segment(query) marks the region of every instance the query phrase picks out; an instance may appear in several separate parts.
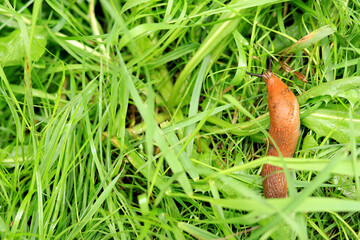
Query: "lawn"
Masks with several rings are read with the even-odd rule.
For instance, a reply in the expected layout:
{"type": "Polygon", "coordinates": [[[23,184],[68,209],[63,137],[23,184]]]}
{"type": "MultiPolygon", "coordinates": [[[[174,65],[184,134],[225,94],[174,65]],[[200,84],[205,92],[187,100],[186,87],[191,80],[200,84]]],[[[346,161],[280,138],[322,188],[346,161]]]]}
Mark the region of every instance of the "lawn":
{"type": "Polygon", "coordinates": [[[305,1],[260,0],[256,1],[144,0],[117,1],[113,0],[44,0],[17,1],[3,0],[0,6],[0,239],[7,239],[311,239],[360,239],[360,2],[339,0],[305,1]],[[267,156],[270,119],[266,84],[262,79],[245,74],[249,72],[260,74],[266,70],[266,59],[270,56],[273,63],[273,71],[294,93],[300,106],[301,133],[293,158],[267,156]],[[283,167],[288,183],[289,197],[282,199],[266,199],[263,194],[261,171],[264,162],[283,167]]]}

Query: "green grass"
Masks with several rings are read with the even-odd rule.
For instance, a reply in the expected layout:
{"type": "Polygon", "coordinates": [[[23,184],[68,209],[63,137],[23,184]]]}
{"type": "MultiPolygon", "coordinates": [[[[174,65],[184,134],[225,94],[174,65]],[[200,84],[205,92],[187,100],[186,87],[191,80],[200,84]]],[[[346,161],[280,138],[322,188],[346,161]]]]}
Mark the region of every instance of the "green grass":
{"type": "Polygon", "coordinates": [[[270,0],[248,1],[145,1],[133,0],[125,1],[103,0],[76,1],[36,0],[26,2],[5,0],[0,10],[0,239],[268,239],[360,239],[360,209],[360,100],[360,2],[334,0],[298,2],[270,0]],[[269,55],[273,58],[275,72],[298,97],[301,117],[301,134],[294,158],[266,157],[267,145],[265,139],[269,125],[266,86],[262,80],[245,74],[246,70],[260,74],[265,68],[265,60],[269,55]],[[288,179],[290,197],[286,199],[265,199],[262,194],[261,167],[266,162],[283,167],[288,179]]]}

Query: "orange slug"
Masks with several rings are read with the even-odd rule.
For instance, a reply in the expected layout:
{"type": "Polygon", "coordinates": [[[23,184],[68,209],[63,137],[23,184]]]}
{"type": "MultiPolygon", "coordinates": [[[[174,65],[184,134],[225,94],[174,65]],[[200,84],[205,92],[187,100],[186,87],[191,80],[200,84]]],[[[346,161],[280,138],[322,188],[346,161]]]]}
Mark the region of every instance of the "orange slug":
{"type": "MultiPolygon", "coordinates": [[[[263,74],[259,74],[247,73],[250,75],[260,77],[266,82],[268,93],[268,102],[270,118],[270,126],[269,133],[272,138],[278,147],[283,157],[292,157],[295,151],[300,133],[299,105],[295,96],[291,90],[277,77],[272,72],[272,66],[271,59],[269,56],[267,63],[267,72],[263,74]]],[[[282,168],[268,164],[264,164],[262,171],[264,194],[266,198],[284,198],[288,196],[286,178],[282,168]]],[[[270,142],[267,156],[279,156],[279,154],[271,140],[270,142]]]]}

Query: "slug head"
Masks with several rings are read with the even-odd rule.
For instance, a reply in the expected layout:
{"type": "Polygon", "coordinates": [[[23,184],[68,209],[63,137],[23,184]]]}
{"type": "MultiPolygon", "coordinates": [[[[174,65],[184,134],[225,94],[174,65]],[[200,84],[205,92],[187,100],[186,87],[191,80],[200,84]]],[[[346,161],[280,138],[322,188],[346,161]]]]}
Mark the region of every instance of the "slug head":
{"type": "Polygon", "coordinates": [[[260,77],[261,78],[266,82],[267,82],[267,80],[273,76],[272,69],[272,63],[270,55],[267,59],[267,72],[266,72],[262,74],[258,74],[247,72],[246,73],[252,76],[260,77]]]}

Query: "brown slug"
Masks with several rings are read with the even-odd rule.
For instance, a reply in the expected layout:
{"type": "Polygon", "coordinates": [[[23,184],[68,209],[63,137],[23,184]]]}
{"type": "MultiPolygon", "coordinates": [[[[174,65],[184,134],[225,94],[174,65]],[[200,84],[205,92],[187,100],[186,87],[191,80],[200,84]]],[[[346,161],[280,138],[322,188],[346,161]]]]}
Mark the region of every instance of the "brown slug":
{"type": "MultiPolygon", "coordinates": [[[[266,82],[268,93],[268,102],[270,118],[270,126],[269,133],[272,138],[278,147],[283,157],[292,157],[295,151],[300,133],[299,105],[295,96],[291,90],[277,77],[272,72],[272,66],[271,59],[269,56],[267,63],[267,72],[263,74],[259,74],[247,73],[250,75],[260,77],[266,82]]],[[[282,168],[268,164],[264,164],[262,171],[264,194],[266,198],[284,198],[288,196],[287,183],[285,175],[282,168]]],[[[269,150],[268,148],[267,156],[279,156],[278,152],[274,146],[273,142],[270,140],[269,150]]]]}

